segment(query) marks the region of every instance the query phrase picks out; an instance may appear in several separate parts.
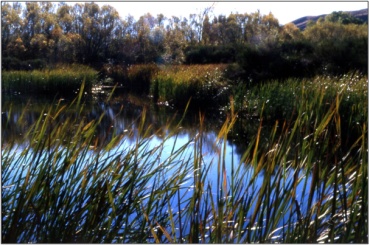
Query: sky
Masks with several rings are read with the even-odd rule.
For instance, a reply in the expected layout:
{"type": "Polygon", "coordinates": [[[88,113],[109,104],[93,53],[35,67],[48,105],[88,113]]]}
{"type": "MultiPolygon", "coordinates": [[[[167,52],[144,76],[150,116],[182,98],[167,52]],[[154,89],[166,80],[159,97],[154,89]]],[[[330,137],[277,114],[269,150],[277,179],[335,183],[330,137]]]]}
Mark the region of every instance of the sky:
{"type": "Polygon", "coordinates": [[[333,1],[329,2],[317,1],[304,1],[285,2],[277,1],[273,2],[259,1],[260,2],[252,1],[219,1],[215,2],[209,1],[194,1],[190,2],[186,1],[173,1],[161,2],[157,1],[115,2],[111,1],[101,2],[95,1],[101,6],[105,4],[111,5],[118,11],[121,18],[124,19],[130,14],[137,20],[144,14],[149,13],[154,16],[161,13],[166,17],[176,16],[177,17],[184,17],[188,18],[190,14],[197,14],[204,10],[204,9],[213,5],[213,15],[217,16],[221,14],[228,16],[231,12],[236,13],[253,13],[260,9],[261,15],[267,15],[270,11],[279,21],[279,23],[283,25],[304,16],[315,16],[323,14],[329,14],[334,11],[347,11],[358,10],[368,8],[368,1],[333,1]]]}

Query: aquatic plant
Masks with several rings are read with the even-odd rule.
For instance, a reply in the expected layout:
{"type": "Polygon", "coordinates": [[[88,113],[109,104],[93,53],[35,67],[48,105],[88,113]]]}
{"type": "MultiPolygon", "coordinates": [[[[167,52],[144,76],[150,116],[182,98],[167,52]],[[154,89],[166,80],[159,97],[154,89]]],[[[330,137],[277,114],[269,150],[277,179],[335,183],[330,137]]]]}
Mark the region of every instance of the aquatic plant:
{"type": "MultiPolygon", "coordinates": [[[[324,102],[329,104],[321,108],[325,89],[317,89],[311,100],[295,105],[292,116],[277,120],[265,140],[264,123],[271,119],[264,116],[269,103],[264,100],[258,115],[259,123],[257,132],[252,138],[240,160],[227,161],[228,152],[226,146],[239,115],[234,110],[234,98],[230,102],[230,109],[214,143],[216,153],[210,159],[203,150],[204,115],[199,116],[199,133],[184,144],[176,142],[181,131],[181,120],[168,122],[175,125],[159,143],[153,144],[150,124],[146,124],[145,109],[138,119],[138,130],[130,129],[123,133],[114,133],[114,128],[108,127],[107,131],[113,130],[113,136],[106,144],[100,145],[95,133],[103,115],[89,121],[84,116],[57,120],[65,111],[74,107],[77,114],[83,112],[82,88],[78,97],[69,105],[58,104],[45,109],[37,121],[29,127],[23,144],[2,141],[2,242],[17,242],[117,242],[142,243],[146,242],[171,243],[194,242],[213,243],[278,242],[299,243],[316,242],[363,243],[368,242],[368,130],[366,121],[350,124],[348,130],[357,129],[354,140],[349,145],[343,145],[342,110],[346,102],[345,90],[339,90],[324,102]],[[135,142],[126,142],[124,134],[138,134],[135,142]],[[209,175],[215,175],[214,182],[210,180],[209,175]]],[[[353,120],[366,109],[362,108],[363,101],[358,100],[347,114],[353,120]]],[[[17,123],[23,123],[21,115],[17,123]]],[[[302,96],[307,96],[302,88],[302,96]]]]}

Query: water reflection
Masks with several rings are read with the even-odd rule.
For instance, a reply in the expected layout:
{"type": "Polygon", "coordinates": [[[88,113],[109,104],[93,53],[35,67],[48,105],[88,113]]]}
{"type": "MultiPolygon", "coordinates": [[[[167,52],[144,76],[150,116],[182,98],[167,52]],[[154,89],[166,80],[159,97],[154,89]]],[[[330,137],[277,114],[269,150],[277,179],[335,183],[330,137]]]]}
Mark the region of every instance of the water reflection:
{"type": "MultiPolygon", "coordinates": [[[[78,113],[72,108],[68,109],[58,118],[59,122],[69,118],[83,120],[87,123],[93,120],[97,120],[103,115],[100,123],[95,133],[99,146],[102,146],[111,140],[114,135],[121,134],[125,134],[125,139],[130,142],[134,142],[138,135],[139,131],[137,130],[141,122],[143,113],[145,113],[145,119],[144,128],[147,129],[147,135],[153,135],[161,139],[169,133],[177,128],[179,122],[183,116],[184,111],[177,111],[168,107],[156,105],[144,100],[131,95],[122,95],[114,98],[108,102],[103,99],[91,100],[84,104],[83,113],[78,113]]],[[[29,130],[30,126],[36,122],[43,113],[46,119],[48,107],[53,104],[55,107],[59,102],[59,107],[70,104],[70,99],[52,100],[43,98],[10,95],[5,95],[2,99],[2,143],[11,142],[22,143],[26,140],[24,137],[29,130]]],[[[209,152],[213,150],[216,137],[226,117],[225,114],[221,114],[217,111],[216,115],[209,113],[205,118],[203,127],[204,143],[204,150],[209,152]]],[[[231,132],[229,142],[235,146],[235,153],[240,155],[244,152],[248,143],[246,131],[257,131],[258,123],[247,124],[241,121],[231,132]]],[[[177,133],[181,136],[191,139],[199,132],[199,113],[189,111],[181,122],[181,130],[177,133]]],[[[252,136],[254,132],[249,132],[252,136]]]]}

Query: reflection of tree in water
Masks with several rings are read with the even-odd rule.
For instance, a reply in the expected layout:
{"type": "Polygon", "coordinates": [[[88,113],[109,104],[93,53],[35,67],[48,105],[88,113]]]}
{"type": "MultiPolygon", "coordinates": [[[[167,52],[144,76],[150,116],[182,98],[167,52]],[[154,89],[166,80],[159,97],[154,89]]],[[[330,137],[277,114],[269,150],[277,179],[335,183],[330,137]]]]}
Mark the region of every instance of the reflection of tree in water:
{"type": "MultiPolygon", "coordinates": [[[[180,136],[185,136],[190,140],[196,137],[199,132],[200,125],[199,118],[199,112],[188,111],[179,126],[178,124],[183,116],[183,112],[177,112],[170,108],[151,104],[137,105],[124,98],[107,102],[101,100],[85,104],[83,112],[81,114],[72,109],[65,110],[59,117],[52,122],[51,126],[65,122],[68,118],[72,121],[88,123],[94,120],[98,121],[102,114],[102,119],[95,132],[95,136],[98,140],[98,146],[104,146],[116,135],[123,134],[125,140],[129,143],[134,143],[137,137],[148,137],[154,135],[161,140],[170,132],[175,132],[180,136]],[[147,131],[146,135],[139,135],[139,129],[142,119],[143,113],[145,113],[144,132],[147,131]]],[[[2,122],[2,142],[14,141],[20,143],[24,143],[24,136],[32,124],[36,123],[40,116],[47,118],[46,112],[52,102],[39,100],[35,98],[27,99],[29,100],[9,98],[8,100],[3,101],[2,122]],[[23,112],[24,114],[22,120],[18,122],[23,112]]],[[[259,123],[257,120],[245,120],[238,119],[233,129],[228,136],[228,144],[235,144],[235,152],[240,155],[245,151],[250,141],[250,137],[255,135],[257,131],[259,123]]],[[[209,153],[216,152],[217,148],[215,144],[218,133],[225,119],[218,115],[213,115],[208,113],[205,118],[202,131],[202,135],[203,153],[209,153]]],[[[73,126],[68,133],[72,138],[77,128],[77,124],[73,126]]],[[[59,106],[69,105],[69,101],[62,101],[59,106]]]]}

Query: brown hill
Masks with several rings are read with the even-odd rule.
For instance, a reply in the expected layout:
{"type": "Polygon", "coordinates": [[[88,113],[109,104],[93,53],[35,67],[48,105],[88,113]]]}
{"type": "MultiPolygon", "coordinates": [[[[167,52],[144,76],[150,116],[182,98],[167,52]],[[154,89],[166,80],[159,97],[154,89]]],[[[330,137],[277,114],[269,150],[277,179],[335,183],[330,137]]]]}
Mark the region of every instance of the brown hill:
{"type": "MultiPolygon", "coordinates": [[[[328,14],[322,14],[324,15],[314,16],[308,16],[302,17],[291,22],[294,24],[301,30],[303,30],[305,29],[308,22],[309,21],[311,20],[315,22],[321,17],[325,18],[328,14]]],[[[355,17],[361,20],[366,23],[368,23],[368,9],[361,9],[363,10],[351,11],[342,11],[348,13],[354,17],[355,17]]]]}

